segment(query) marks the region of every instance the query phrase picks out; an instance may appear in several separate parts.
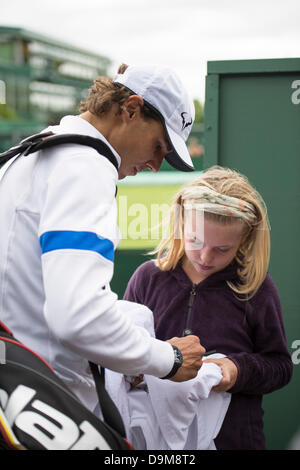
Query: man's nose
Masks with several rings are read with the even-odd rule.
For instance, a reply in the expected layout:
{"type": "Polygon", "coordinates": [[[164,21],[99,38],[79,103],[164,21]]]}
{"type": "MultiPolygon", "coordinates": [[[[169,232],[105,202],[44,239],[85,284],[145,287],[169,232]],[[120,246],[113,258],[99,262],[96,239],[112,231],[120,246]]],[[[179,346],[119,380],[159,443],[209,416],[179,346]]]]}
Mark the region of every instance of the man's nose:
{"type": "Polygon", "coordinates": [[[158,159],[152,160],[150,160],[146,162],[146,167],[152,171],[154,172],[158,172],[160,168],[162,163],[163,157],[158,159]]]}

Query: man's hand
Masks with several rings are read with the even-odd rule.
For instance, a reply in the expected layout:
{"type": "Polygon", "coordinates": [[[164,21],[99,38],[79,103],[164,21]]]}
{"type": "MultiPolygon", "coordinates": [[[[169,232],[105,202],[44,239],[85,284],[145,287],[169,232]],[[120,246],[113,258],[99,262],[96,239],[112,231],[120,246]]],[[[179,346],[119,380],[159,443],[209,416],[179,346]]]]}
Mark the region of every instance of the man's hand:
{"type": "Polygon", "coordinates": [[[198,337],[193,335],[183,337],[175,337],[167,341],[175,346],[180,350],[183,357],[183,361],[182,365],[177,372],[173,377],[168,379],[177,382],[182,382],[194,378],[197,374],[202,365],[202,358],[206,351],[201,345],[198,337]]]}
{"type": "Polygon", "coordinates": [[[223,377],[220,383],[211,390],[218,392],[225,392],[233,387],[237,379],[238,374],[238,370],[234,362],[227,358],[217,358],[215,359],[207,359],[203,362],[211,362],[217,364],[221,369],[223,377]]]}

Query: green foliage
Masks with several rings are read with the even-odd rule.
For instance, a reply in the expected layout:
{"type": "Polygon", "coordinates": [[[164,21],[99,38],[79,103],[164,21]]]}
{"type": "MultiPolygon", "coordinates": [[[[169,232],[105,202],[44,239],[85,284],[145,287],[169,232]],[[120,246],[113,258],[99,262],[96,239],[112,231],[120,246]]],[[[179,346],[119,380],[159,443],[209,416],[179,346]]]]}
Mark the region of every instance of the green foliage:
{"type": "Polygon", "coordinates": [[[200,101],[198,99],[194,99],[195,113],[195,124],[202,124],[204,120],[204,108],[200,101]]]}
{"type": "Polygon", "coordinates": [[[0,104],[0,119],[11,120],[17,119],[16,118],[16,114],[14,110],[5,104],[0,104]]]}

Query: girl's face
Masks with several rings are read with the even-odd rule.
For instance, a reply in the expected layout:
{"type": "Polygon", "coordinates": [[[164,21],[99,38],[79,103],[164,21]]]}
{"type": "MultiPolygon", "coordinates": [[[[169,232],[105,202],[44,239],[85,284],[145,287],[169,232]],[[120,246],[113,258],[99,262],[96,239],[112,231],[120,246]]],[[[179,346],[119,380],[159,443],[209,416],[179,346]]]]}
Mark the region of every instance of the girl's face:
{"type": "Polygon", "coordinates": [[[194,210],[185,211],[184,230],[185,258],[184,256],[183,266],[194,282],[200,282],[212,274],[222,270],[230,264],[234,258],[242,242],[244,228],[244,224],[238,220],[228,225],[224,225],[218,222],[206,219],[201,212],[194,210]]]}

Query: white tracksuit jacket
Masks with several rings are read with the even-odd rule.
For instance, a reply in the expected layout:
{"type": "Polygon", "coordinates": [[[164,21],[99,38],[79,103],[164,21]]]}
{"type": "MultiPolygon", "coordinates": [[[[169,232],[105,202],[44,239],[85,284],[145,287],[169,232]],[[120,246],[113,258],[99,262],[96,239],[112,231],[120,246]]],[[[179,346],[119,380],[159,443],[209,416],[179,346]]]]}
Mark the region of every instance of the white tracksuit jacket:
{"type": "MultiPolygon", "coordinates": [[[[44,357],[58,374],[92,411],[98,402],[88,364],[88,359],[115,371],[131,375],[144,373],[160,377],[165,375],[171,370],[174,360],[171,344],[152,338],[146,330],[133,324],[126,314],[126,302],[117,301],[117,295],[110,290],[109,284],[113,275],[113,257],[120,238],[117,222],[117,207],[115,199],[115,192],[118,176],[116,169],[105,157],[101,157],[94,149],[79,145],[67,144],[26,156],[20,155],[0,169],[0,318],[13,332],[18,339],[44,357]]],[[[106,140],[92,125],[78,116],[66,116],[61,120],[60,125],[47,128],[56,133],[78,133],[106,140]]],[[[119,163],[120,156],[112,149],[119,163]]]]}

